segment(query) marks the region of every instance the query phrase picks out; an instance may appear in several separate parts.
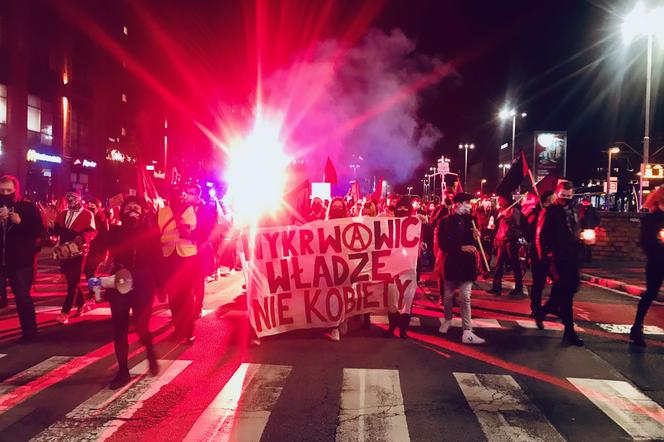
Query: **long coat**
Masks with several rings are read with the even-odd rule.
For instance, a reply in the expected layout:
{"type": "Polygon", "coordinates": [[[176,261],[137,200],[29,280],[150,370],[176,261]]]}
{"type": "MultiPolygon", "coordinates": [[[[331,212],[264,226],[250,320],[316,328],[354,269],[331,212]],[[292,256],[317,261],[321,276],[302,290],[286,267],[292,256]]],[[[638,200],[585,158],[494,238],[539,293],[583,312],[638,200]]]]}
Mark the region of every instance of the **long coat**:
{"type": "Polygon", "coordinates": [[[468,245],[476,246],[476,242],[472,233],[472,224],[473,218],[469,215],[460,215],[453,213],[442,219],[441,219],[438,230],[438,244],[442,252],[443,259],[442,272],[442,279],[450,281],[472,281],[476,280],[478,272],[478,257],[476,254],[462,251],[461,246],[468,245]]]}

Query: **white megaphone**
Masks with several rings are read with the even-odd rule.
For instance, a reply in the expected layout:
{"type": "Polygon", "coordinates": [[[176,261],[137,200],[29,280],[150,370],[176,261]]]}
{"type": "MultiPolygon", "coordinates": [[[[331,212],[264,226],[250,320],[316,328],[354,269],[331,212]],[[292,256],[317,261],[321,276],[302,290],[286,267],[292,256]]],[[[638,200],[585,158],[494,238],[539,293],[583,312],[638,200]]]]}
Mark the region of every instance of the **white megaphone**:
{"type": "Polygon", "coordinates": [[[96,301],[101,302],[101,289],[103,288],[107,289],[110,288],[114,289],[121,294],[126,294],[133,289],[133,279],[131,273],[126,269],[120,269],[113,275],[96,278],[90,278],[88,281],[88,287],[94,292],[96,301]]]}

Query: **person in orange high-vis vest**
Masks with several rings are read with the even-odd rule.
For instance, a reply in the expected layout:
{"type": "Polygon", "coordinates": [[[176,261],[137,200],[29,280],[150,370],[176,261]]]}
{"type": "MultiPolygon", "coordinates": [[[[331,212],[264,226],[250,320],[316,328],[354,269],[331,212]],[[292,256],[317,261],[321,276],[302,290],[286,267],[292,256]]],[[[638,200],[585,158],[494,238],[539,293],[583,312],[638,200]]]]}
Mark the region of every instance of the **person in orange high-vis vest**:
{"type": "Polygon", "coordinates": [[[178,340],[183,339],[187,343],[193,343],[194,337],[194,323],[195,319],[193,285],[194,279],[192,275],[196,274],[197,254],[197,217],[195,207],[187,202],[183,195],[173,191],[171,205],[158,209],[157,220],[160,231],[160,238],[165,271],[167,276],[164,281],[163,288],[168,294],[169,306],[172,314],[174,327],[174,338],[178,340]]]}

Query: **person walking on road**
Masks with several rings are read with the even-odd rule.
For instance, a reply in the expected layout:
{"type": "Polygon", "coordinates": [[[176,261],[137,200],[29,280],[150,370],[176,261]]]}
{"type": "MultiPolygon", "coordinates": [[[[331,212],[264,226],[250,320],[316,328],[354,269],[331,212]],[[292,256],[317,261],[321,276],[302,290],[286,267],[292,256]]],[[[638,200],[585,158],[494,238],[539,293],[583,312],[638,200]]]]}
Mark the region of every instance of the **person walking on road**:
{"type": "Polygon", "coordinates": [[[0,177],[0,251],[1,255],[0,270],[3,281],[7,280],[13,292],[22,333],[21,342],[31,342],[37,337],[37,324],[34,304],[30,293],[35,278],[37,256],[39,252],[45,228],[39,210],[35,204],[21,198],[18,178],[8,175],[0,177]]]}
{"type": "Polygon", "coordinates": [[[55,220],[53,228],[55,235],[59,236],[59,246],[71,242],[75,243],[80,253],[75,256],[65,257],[60,260],[60,266],[67,283],[67,293],[60,314],[57,319],[61,324],[68,324],[70,311],[74,302],[78,305],[77,316],[84,314],[84,296],[79,286],[85,260],[89,245],[96,235],[96,226],[93,214],[82,206],[81,191],[75,188],[66,193],[67,209],[59,213],[55,220]]]}
{"type": "Polygon", "coordinates": [[[124,294],[112,289],[107,290],[107,297],[110,303],[114,335],[114,344],[118,367],[118,372],[108,387],[112,389],[117,389],[127,384],[130,380],[128,365],[128,334],[131,310],[135,329],[141,342],[146,348],[150,374],[156,377],[159,369],[152,341],[152,335],[149,328],[154,293],[158,283],[158,267],[155,263],[159,262],[161,254],[160,250],[159,233],[154,223],[150,221],[145,201],[134,196],[129,196],[123,201],[120,210],[121,225],[112,226],[108,234],[110,249],[109,265],[111,275],[122,269],[128,270],[132,278],[132,290],[124,294]]]}
{"type": "Polygon", "coordinates": [[[522,234],[522,226],[523,218],[519,206],[512,206],[510,201],[501,197],[500,201],[501,213],[499,216],[499,225],[495,239],[495,247],[497,255],[495,270],[492,287],[489,292],[497,296],[501,296],[502,286],[502,279],[505,269],[508,264],[511,266],[515,281],[515,286],[514,290],[510,292],[510,296],[524,296],[522,269],[519,260],[518,245],[518,241],[522,234]]]}
{"type": "Polygon", "coordinates": [[[475,245],[480,238],[480,232],[473,227],[473,219],[471,215],[471,204],[472,196],[467,193],[459,193],[453,197],[454,206],[452,213],[440,221],[438,232],[438,243],[442,252],[443,260],[442,270],[444,283],[444,320],[440,327],[439,333],[446,334],[451,324],[453,308],[453,298],[455,290],[459,289],[460,305],[463,331],[462,338],[462,344],[482,344],[486,341],[475,334],[472,327],[471,306],[471,296],[472,286],[478,275],[480,258],[478,250],[475,245]]]}
{"type": "Polygon", "coordinates": [[[664,279],[664,186],[661,186],[650,194],[643,206],[650,212],[642,220],[640,238],[641,245],[647,258],[646,269],[646,290],[642,295],[637,310],[635,320],[630,332],[630,339],[633,344],[640,346],[646,345],[643,333],[643,326],[646,315],[650,306],[657,295],[664,279]]]}
{"type": "MultiPolygon", "coordinates": [[[[97,269],[106,257],[107,251],[107,237],[109,229],[109,224],[108,219],[104,213],[102,204],[100,200],[96,198],[92,198],[87,203],[88,210],[93,214],[95,222],[95,228],[97,232],[96,236],[90,243],[90,247],[89,252],[85,260],[84,271],[86,280],[96,276],[97,269]]],[[[95,303],[94,294],[90,289],[82,311],[86,313],[94,307],[95,303]]]]}
{"type": "Polygon", "coordinates": [[[564,326],[563,342],[572,345],[583,346],[583,340],[575,333],[573,319],[573,298],[580,285],[580,255],[581,249],[580,232],[575,211],[572,206],[573,200],[573,191],[572,182],[564,181],[557,185],[555,202],[545,209],[539,218],[536,239],[539,257],[548,262],[553,285],[549,300],[535,316],[537,326],[541,331],[544,327],[543,322],[547,314],[559,312],[564,326]]]}
{"type": "Polygon", "coordinates": [[[549,190],[542,193],[539,199],[539,204],[533,203],[527,206],[525,203],[523,213],[526,220],[526,229],[524,229],[525,238],[530,245],[530,259],[532,278],[532,286],[530,291],[531,309],[531,316],[534,317],[541,308],[542,293],[546,284],[546,280],[548,275],[548,264],[546,260],[540,259],[537,251],[536,236],[538,221],[543,209],[549,207],[553,201],[554,196],[554,192],[549,190]]]}

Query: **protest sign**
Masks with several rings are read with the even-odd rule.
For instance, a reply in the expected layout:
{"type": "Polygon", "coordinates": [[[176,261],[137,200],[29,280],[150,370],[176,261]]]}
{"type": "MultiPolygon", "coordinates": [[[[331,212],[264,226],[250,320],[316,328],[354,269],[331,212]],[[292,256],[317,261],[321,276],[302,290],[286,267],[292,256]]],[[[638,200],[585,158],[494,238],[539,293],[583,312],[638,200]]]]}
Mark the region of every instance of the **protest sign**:
{"type": "Polygon", "coordinates": [[[318,221],[299,226],[288,226],[258,229],[253,235],[243,235],[242,240],[247,276],[247,298],[251,324],[259,337],[272,335],[291,330],[335,326],[349,317],[365,313],[410,312],[416,287],[416,268],[421,232],[421,224],[418,218],[370,218],[366,217],[318,221]]]}

